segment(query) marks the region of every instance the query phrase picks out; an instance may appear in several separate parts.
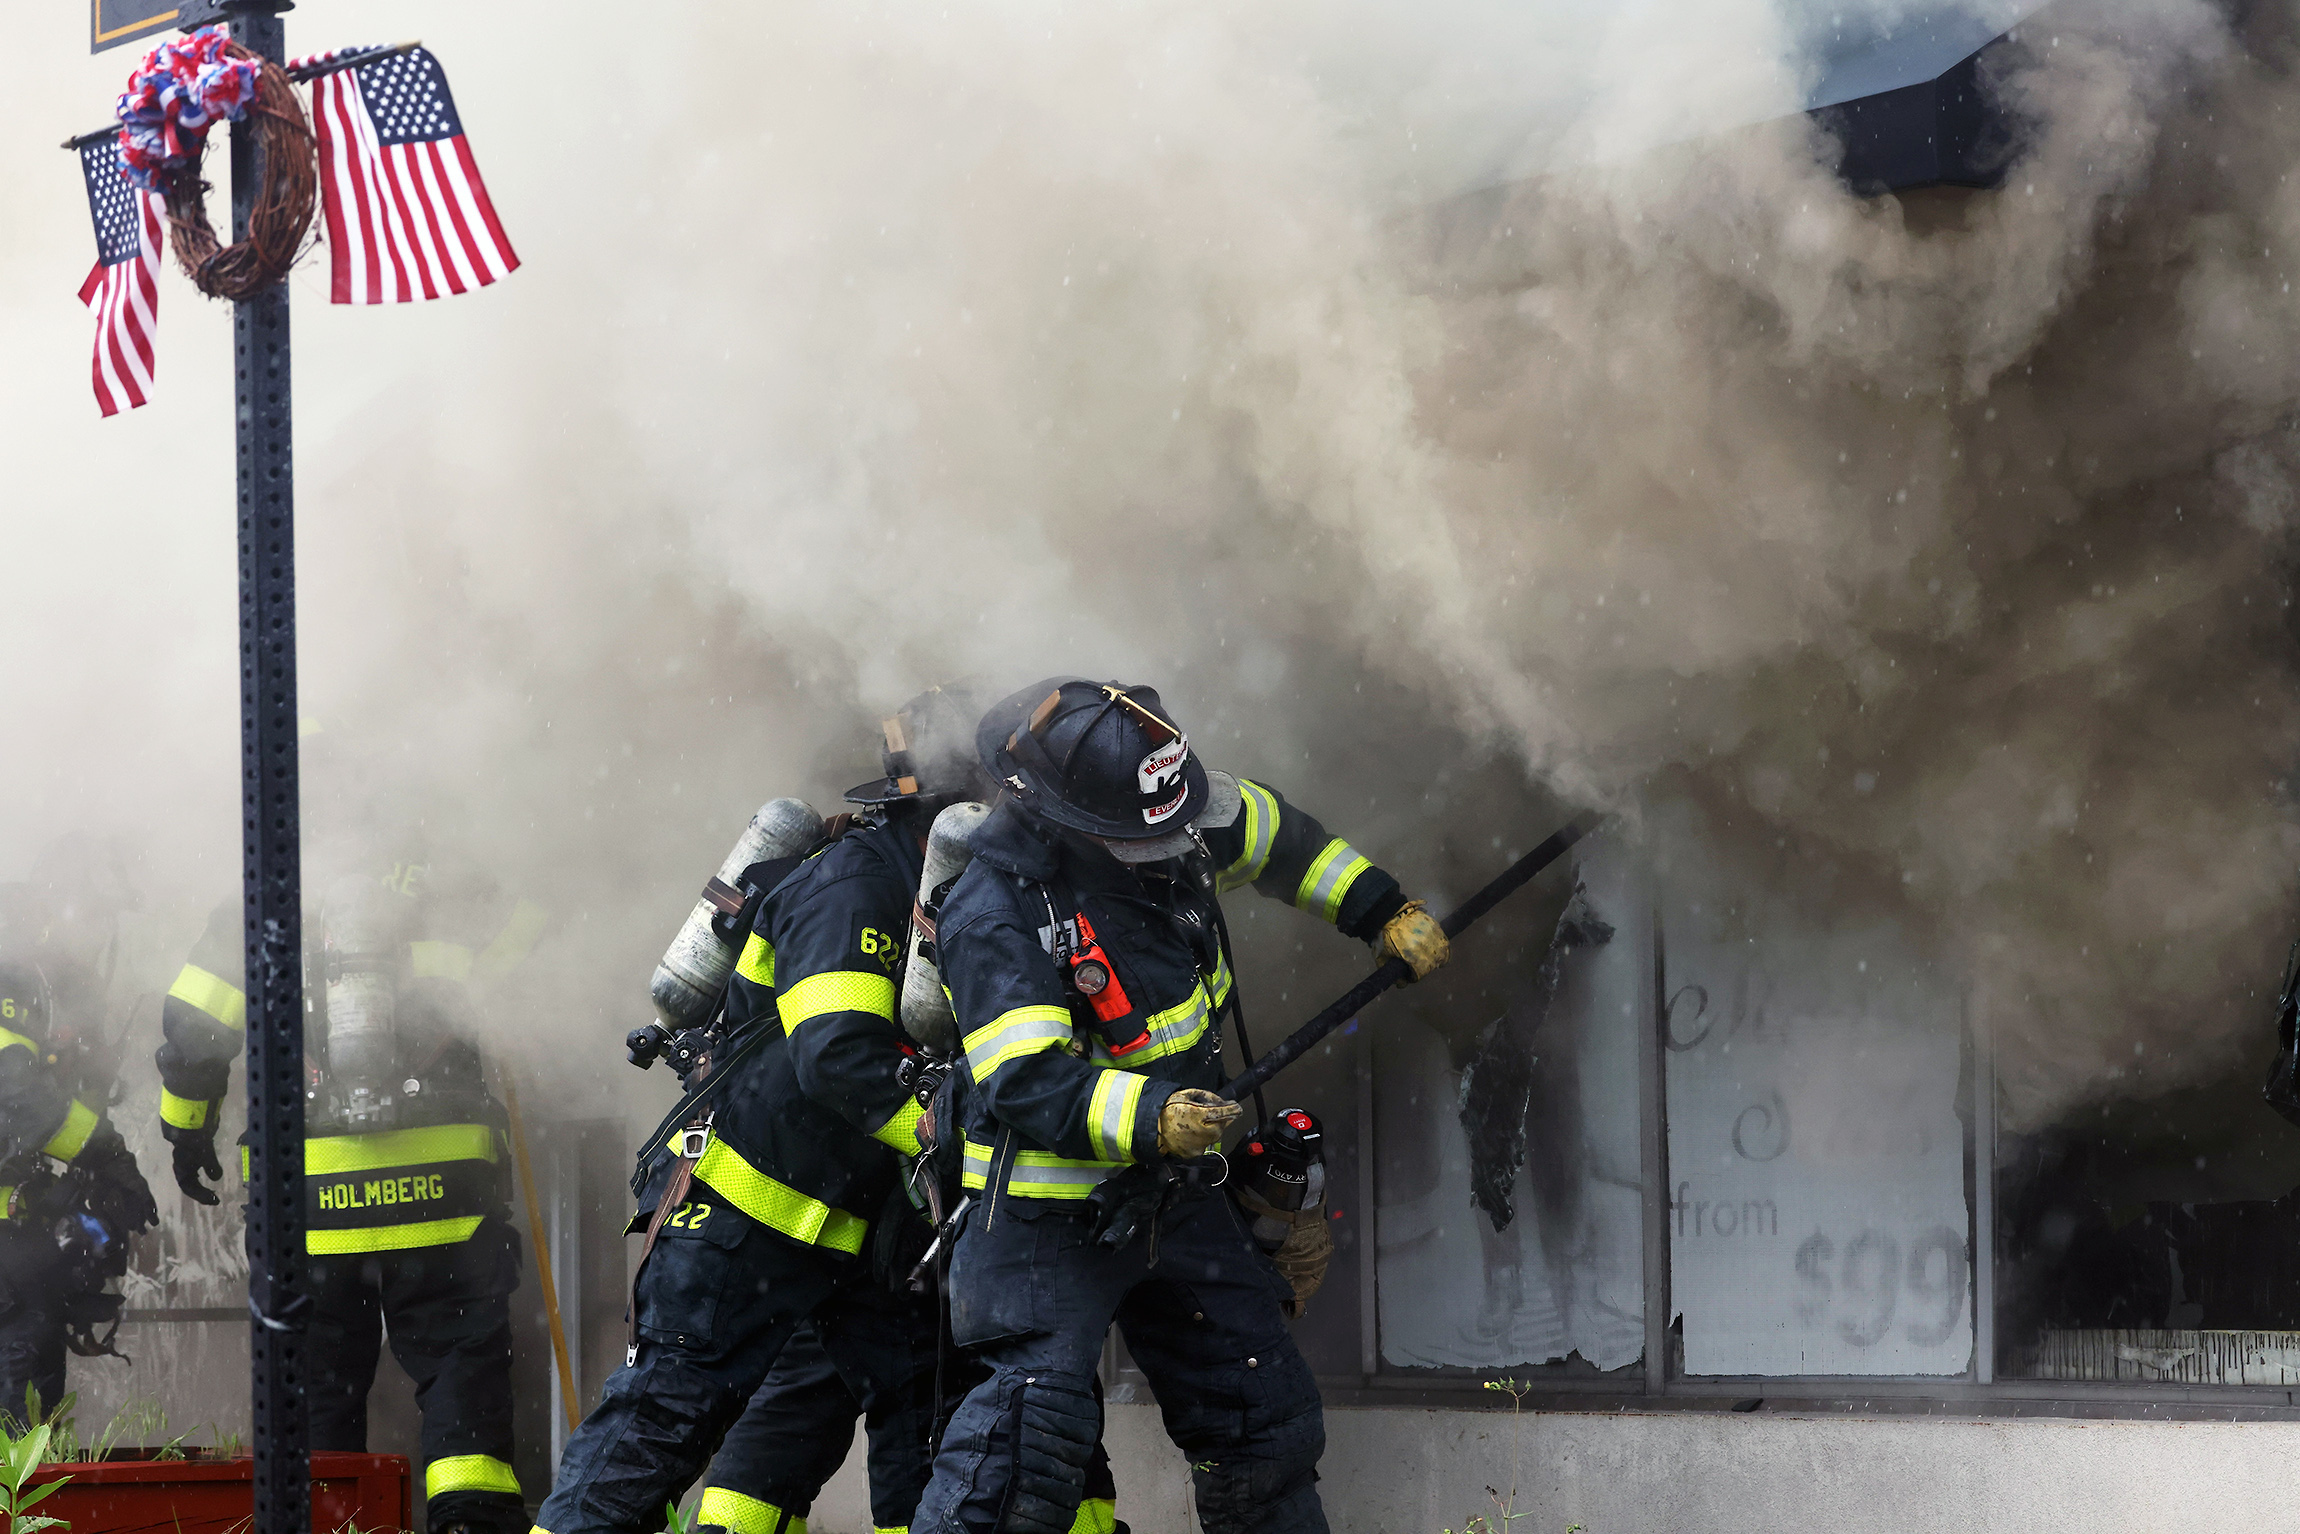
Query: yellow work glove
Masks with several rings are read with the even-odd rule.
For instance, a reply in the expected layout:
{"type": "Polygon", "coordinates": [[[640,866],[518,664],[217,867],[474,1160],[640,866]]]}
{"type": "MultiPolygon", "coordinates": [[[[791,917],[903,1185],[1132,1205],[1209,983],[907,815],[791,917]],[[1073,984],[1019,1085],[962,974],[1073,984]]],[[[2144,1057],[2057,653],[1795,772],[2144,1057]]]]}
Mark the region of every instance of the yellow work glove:
{"type": "Polygon", "coordinates": [[[1377,950],[1379,959],[1402,958],[1411,970],[1410,981],[1418,981],[1446,963],[1450,955],[1450,943],[1438,921],[1430,915],[1425,902],[1412,899],[1383,926],[1377,950]]]}
{"type": "Polygon", "coordinates": [[[1306,1312],[1307,1302],[1321,1286],[1334,1249],[1322,1201],[1316,1208],[1299,1214],[1285,1241],[1271,1259],[1280,1274],[1292,1285],[1294,1296],[1284,1307],[1290,1318],[1299,1319],[1306,1312]]]}
{"type": "Polygon", "coordinates": [[[1177,1090],[1161,1107],[1158,1119],[1157,1150],[1161,1156],[1184,1160],[1197,1158],[1219,1142],[1224,1130],[1240,1116],[1241,1106],[1207,1090],[1186,1088],[1177,1090]]]}

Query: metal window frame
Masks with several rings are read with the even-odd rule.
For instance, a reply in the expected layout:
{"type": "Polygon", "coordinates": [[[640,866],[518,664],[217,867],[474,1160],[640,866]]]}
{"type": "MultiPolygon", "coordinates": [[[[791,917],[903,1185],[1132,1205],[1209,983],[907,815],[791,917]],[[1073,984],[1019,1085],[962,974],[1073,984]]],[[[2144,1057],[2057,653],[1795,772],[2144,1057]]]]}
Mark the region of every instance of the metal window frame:
{"type": "Polygon", "coordinates": [[[1378,1310],[1378,1210],[1375,1199],[1374,1028],[1356,1033],[1360,1148],[1357,1197],[1367,1221],[1359,1245],[1360,1374],[1319,1380],[1333,1405],[1510,1408],[1483,1384],[1505,1373],[1534,1385],[1521,1401],[1526,1410],[1717,1411],[1724,1402],[1739,1410],[1926,1414],[1965,1417],[2145,1418],[2159,1420],[2300,1421],[2300,1388],[2270,1385],[2198,1386],[2146,1381],[2104,1382],[2000,1378],[1997,1371],[1997,1079],[1993,1029],[1967,1002],[1963,1017],[1971,1110],[1965,1117],[1973,1354],[1959,1376],[1774,1375],[1694,1376],[1680,1369],[1671,1286],[1666,1068],[1666,935],[1657,898],[1652,901],[1653,964],[1645,986],[1638,1052],[1646,1348],[1643,1360],[1602,1376],[1545,1363],[1492,1371],[1385,1365],[1380,1358],[1378,1310]]]}

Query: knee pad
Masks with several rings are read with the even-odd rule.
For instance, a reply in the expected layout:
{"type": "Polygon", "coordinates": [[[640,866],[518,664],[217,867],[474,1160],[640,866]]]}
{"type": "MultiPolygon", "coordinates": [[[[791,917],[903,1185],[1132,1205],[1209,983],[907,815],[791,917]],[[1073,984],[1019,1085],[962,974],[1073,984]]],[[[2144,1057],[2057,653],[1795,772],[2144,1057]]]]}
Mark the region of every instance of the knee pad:
{"type": "Polygon", "coordinates": [[[1008,1416],[1013,1468],[998,1528],[1016,1534],[1069,1534],[1084,1492],[1088,1462],[1100,1435],[1100,1409],[1090,1377],[1035,1371],[1013,1376],[1008,1416]]]}

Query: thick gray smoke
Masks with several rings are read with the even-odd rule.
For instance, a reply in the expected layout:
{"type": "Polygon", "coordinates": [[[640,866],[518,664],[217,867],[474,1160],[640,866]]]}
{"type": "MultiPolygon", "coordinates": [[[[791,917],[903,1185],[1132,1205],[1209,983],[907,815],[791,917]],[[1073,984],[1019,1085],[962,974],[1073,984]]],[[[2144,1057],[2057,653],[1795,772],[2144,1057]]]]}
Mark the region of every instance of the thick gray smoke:
{"type": "MultiPolygon", "coordinates": [[[[2015,1107],[2036,1117],[2130,1081],[2212,1071],[2252,1049],[2292,905],[2295,691],[2285,595],[2295,467],[2289,254],[2300,224],[2284,12],[2264,5],[2246,39],[2192,0],[2064,8],[2032,25],[1995,85],[2037,125],[2002,191],[1857,200],[1796,111],[1845,19],[1752,1],[1425,9],[1112,5],[939,14],[875,5],[772,15],[675,8],[622,35],[619,14],[406,2],[377,17],[308,5],[289,20],[300,47],[421,33],[441,54],[525,269],[484,294],[399,310],[328,309],[321,266],[297,282],[305,706],[380,762],[431,829],[560,913],[539,982],[498,1024],[526,1068],[605,1094],[653,957],[753,804],[795,790],[822,807],[876,770],[875,718],[925,682],[969,672],[1002,689],[1060,669],[1157,682],[1215,761],[1270,777],[1431,894],[1461,893],[1570,799],[1627,810],[1676,879],[1727,888],[1760,874],[1811,909],[1897,927],[2012,1040],[2015,1107]]],[[[145,852],[156,974],[237,876],[230,462],[224,312],[165,279],[160,403],[102,424],[86,398],[81,191],[54,137],[100,120],[127,56],[73,62],[76,19],[59,9],[24,40],[49,55],[5,155],[6,517],[4,868],[61,824],[111,831],[145,852]]]]}

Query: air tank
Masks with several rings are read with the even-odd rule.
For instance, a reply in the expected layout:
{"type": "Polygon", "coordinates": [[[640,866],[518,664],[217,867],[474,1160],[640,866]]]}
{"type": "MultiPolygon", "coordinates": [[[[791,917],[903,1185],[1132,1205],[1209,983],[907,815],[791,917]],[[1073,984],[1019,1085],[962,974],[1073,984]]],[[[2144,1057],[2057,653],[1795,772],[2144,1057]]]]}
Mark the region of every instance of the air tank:
{"type": "MultiPolygon", "coordinates": [[[[931,1051],[945,1056],[956,1053],[958,1042],[955,1020],[934,959],[924,950],[925,936],[913,923],[900,1007],[901,1023],[914,1040],[931,1051]]],[[[973,858],[969,837],[990,812],[987,804],[962,802],[945,807],[937,816],[929,832],[917,902],[923,909],[938,904],[936,892],[955,880],[973,858]]]]}
{"type": "Polygon", "coordinates": [[[395,1030],[404,899],[371,874],[340,879],[328,890],[322,912],[325,970],[328,1114],[353,1129],[384,1128],[397,1103],[398,1043],[395,1030]]]}
{"type": "MultiPolygon", "coordinates": [[[[659,1017],[672,1033],[704,1023],[717,1005],[739,954],[721,938],[712,925],[724,908],[709,887],[687,916],[653,973],[649,992],[659,1017]]],[[[805,802],[792,798],[778,798],[760,806],[720,866],[713,885],[733,893],[744,870],[755,863],[800,853],[822,836],[825,823],[805,802]]]]}

